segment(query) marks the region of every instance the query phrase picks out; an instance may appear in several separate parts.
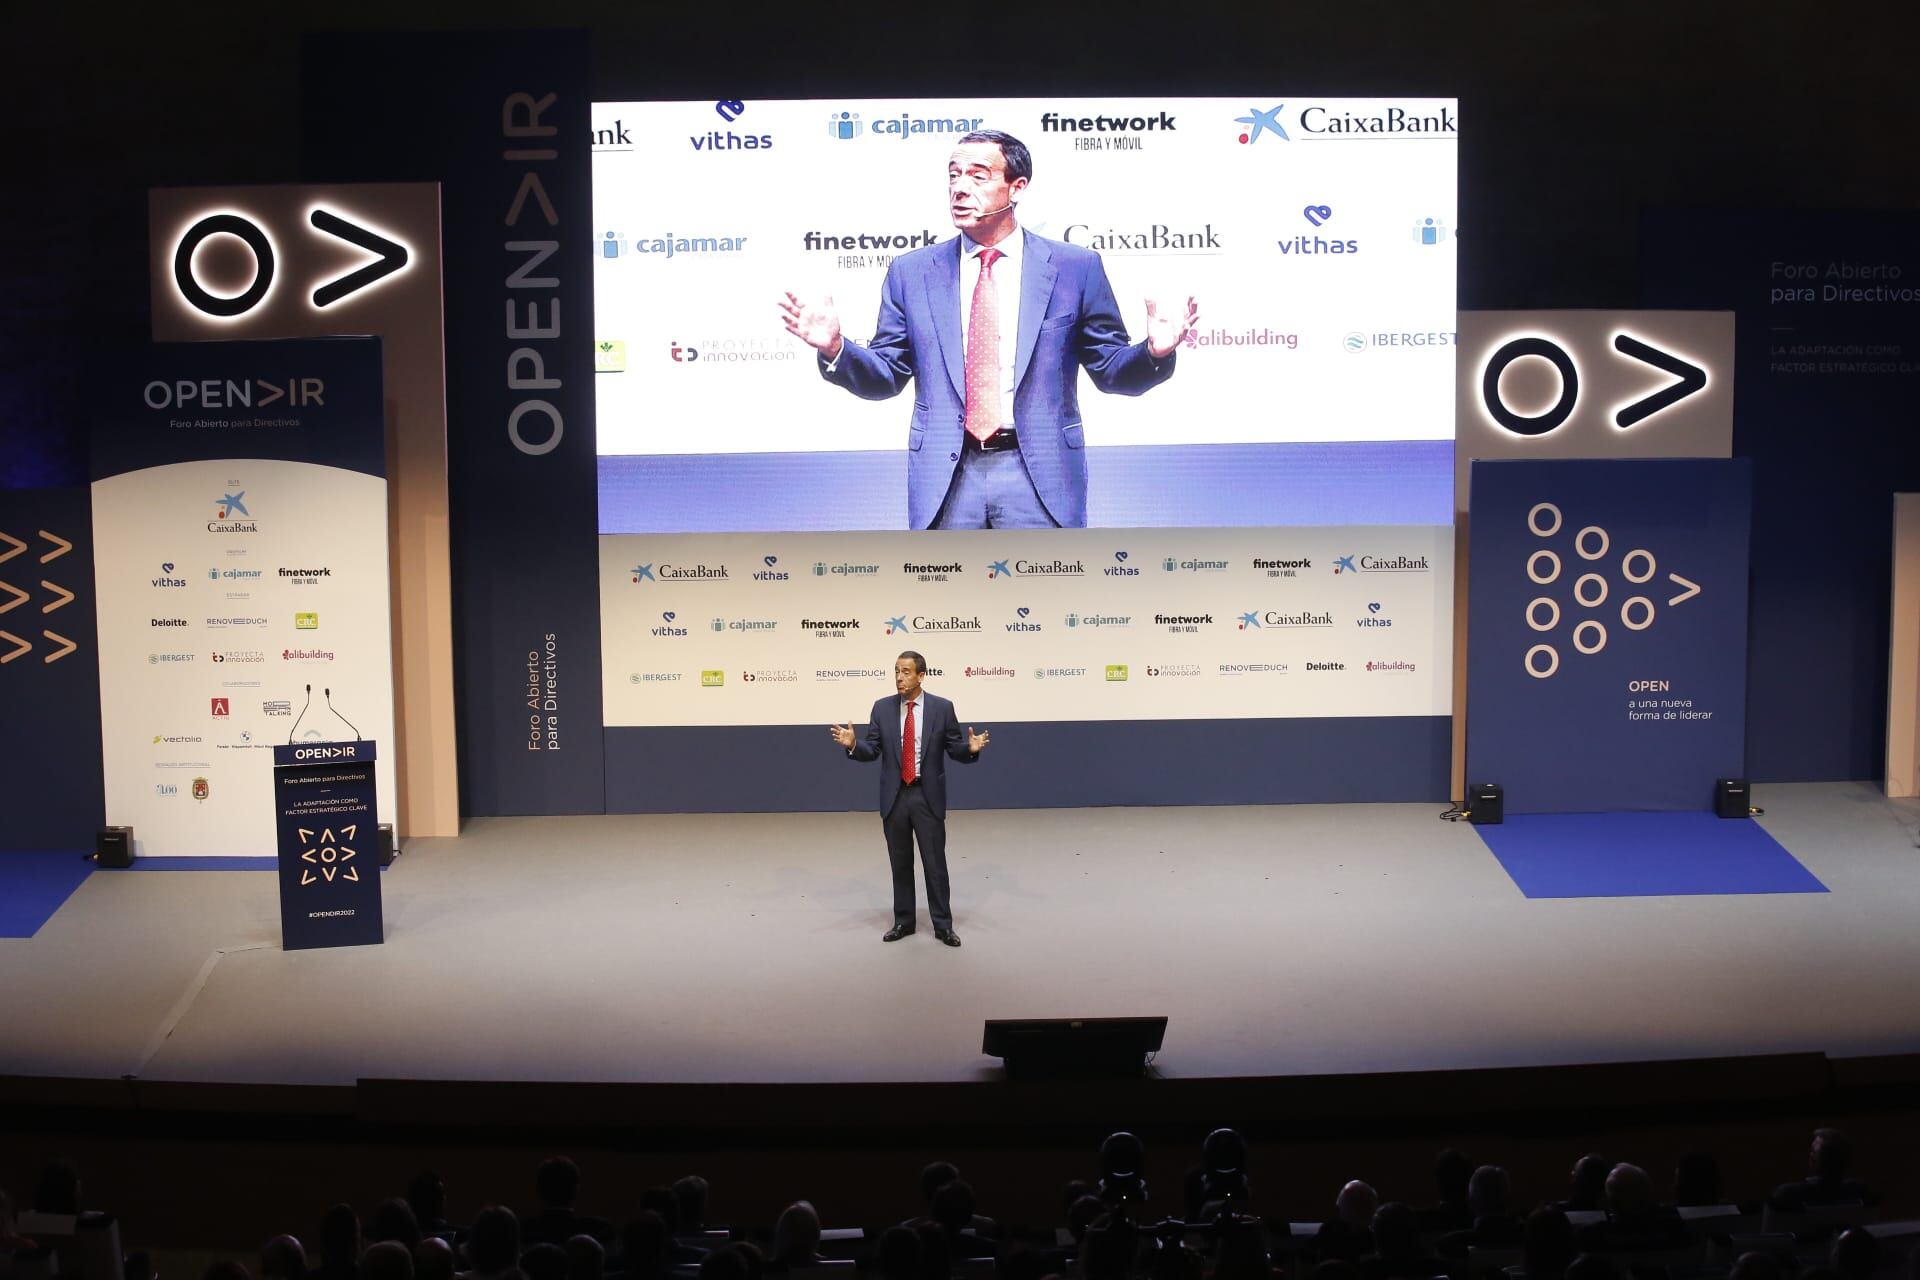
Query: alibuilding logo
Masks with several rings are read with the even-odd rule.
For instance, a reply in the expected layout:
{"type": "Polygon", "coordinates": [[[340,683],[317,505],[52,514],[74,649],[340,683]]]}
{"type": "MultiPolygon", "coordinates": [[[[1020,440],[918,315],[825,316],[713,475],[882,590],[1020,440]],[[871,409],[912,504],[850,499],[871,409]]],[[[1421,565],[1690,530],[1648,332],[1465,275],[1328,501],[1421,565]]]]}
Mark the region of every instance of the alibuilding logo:
{"type": "Polygon", "coordinates": [[[319,663],[335,661],[335,652],[330,650],[298,648],[283,649],[281,656],[284,661],[296,663],[319,663]]]}
{"type": "Polygon", "coordinates": [[[1017,576],[1058,578],[1087,576],[1084,562],[1078,559],[1071,561],[1056,559],[1049,561],[1033,561],[1015,558],[990,562],[988,576],[990,580],[1017,576]]]}
{"type": "Polygon", "coordinates": [[[980,129],[983,118],[962,116],[916,116],[906,113],[895,116],[877,116],[867,119],[860,113],[849,109],[831,113],[827,119],[828,136],[838,141],[853,141],[865,137],[902,141],[930,136],[955,138],[980,129]]]}
{"type": "Polygon", "coordinates": [[[1417,665],[1414,661],[1400,660],[1371,660],[1365,663],[1365,670],[1369,672],[1395,672],[1412,673],[1417,670],[1417,665]]]}

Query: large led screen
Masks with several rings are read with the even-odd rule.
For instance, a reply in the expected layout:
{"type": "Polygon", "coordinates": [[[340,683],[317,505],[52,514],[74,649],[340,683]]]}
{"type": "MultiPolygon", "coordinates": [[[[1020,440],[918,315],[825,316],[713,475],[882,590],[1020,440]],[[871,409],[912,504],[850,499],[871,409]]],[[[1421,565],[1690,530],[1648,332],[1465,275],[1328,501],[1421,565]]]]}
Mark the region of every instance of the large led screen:
{"type": "Polygon", "coordinates": [[[996,383],[1004,448],[988,459],[1032,491],[1001,524],[1139,528],[1450,523],[1454,387],[1456,108],[1452,99],[1316,99],[1281,94],[1255,99],[1054,99],[605,103],[594,107],[595,339],[601,526],[605,534],[889,530],[943,527],[950,491],[978,452],[966,416],[970,376],[996,383]],[[991,329],[975,329],[979,266],[961,255],[990,223],[1015,252],[997,268],[991,329]],[[1026,162],[980,174],[968,135],[989,129],[1019,142],[987,151],[1026,162]],[[836,326],[846,347],[831,364],[788,326],[794,314],[815,338],[836,326]],[[996,341],[1000,367],[968,372],[984,333],[996,341]]]}

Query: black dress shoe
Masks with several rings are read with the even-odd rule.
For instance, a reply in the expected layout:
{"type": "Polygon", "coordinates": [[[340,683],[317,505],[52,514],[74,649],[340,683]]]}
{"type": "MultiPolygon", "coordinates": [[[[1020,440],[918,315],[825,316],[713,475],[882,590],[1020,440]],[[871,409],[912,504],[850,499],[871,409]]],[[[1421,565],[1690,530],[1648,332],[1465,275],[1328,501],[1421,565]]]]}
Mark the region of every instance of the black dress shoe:
{"type": "Polygon", "coordinates": [[[914,926],[906,925],[896,925],[883,935],[883,942],[892,942],[897,941],[916,932],[914,926]]]}
{"type": "Polygon", "coordinates": [[[948,946],[957,948],[962,945],[961,940],[955,931],[949,930],[940,930],[935,930],[935,936],[938,941],[948,946]]]}

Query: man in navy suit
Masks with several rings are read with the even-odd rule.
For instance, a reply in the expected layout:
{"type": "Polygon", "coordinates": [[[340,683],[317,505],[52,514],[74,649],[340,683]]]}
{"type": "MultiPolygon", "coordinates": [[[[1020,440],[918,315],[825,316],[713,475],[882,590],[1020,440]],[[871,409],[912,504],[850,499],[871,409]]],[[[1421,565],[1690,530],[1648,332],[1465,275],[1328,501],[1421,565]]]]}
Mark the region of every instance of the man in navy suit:
{"type": "Polygon", "coordinates": [[[937,940],[955,948],[962,944],[953,927],[945,853],[945,758],[972,764],[989,743],[988,732],[961,731],[951,701],[921,690],[927,666],[921,654],[909,650],[898,657],[895,667],[896,695],[877,700],[864,735],[857,735],[851,723],[830,726],[830,733],[852,760],[882,762],[878,804],[885,831],[893,879],[893,923],[882,941],[893,942],[915,932],[914,844],[917,836],[925,873],[930,915],[937,940]]]}
{"type": "Polygon", "coordinates": [[[1098,253],[1019,229],[1014,211],[1033,174],[1030,152],[1018,139],[996,129],[962,136],[947,163],[950,216],[960,236],[895,258],[888,269],[874,338],[866,345],[844,342],[833,300],[804,301],[788,292],[780,305],[786,329],[816,349],[822,376],[865,399],[888,399],[914,381],[916,398],[908,439],[908,511],[910,528],[1083,527],[1087,524],[1087,474],[1076,380],[1081,366],[1099,390],[1136,396],[1173,376],[1177,347],[1198,321],[1194,300],[1188,298],[1184,316],[1163,315],[1149,299],[1146,338],[1131,344],[1098,253]]]}

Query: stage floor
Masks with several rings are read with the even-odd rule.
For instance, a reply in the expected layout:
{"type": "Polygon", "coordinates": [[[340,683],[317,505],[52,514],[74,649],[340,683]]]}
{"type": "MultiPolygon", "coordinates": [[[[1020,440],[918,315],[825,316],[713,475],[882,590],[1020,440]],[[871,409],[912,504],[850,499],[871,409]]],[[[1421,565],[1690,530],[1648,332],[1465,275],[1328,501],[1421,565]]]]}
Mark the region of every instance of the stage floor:
{"type": "Polygon", "coordinates": [[[1168,1078],[1424,1070],[1815,1051],[1838,1057],[1920,1051],[1920,812],[1861,783],[1758,787],[1765,825],[1831,892],[1527,900],[1470,826],[1435,821],[1438,805],[984,811],[953,814],[949,839],[959,951],[935,943],[922,906],[919,934],[885,946],[890,896],[879,820],[870,814],[477,819],[459,839],[415,840],[385,877],[386,945],[290,953],[279,950],[275,877],[268,871],[95,872],[31,939],[0,939],[0,1074],[337,1085],[363,1078],[657,1082],[966,1081],[997,1072],[978,1047],[984,1018],[1165,1014],[1171,1021],[1155,1069],[1168,1078]]]}

